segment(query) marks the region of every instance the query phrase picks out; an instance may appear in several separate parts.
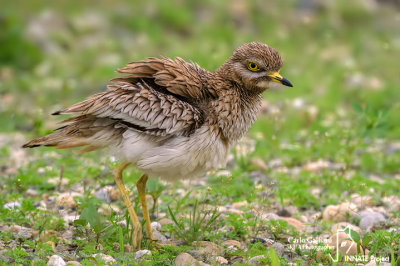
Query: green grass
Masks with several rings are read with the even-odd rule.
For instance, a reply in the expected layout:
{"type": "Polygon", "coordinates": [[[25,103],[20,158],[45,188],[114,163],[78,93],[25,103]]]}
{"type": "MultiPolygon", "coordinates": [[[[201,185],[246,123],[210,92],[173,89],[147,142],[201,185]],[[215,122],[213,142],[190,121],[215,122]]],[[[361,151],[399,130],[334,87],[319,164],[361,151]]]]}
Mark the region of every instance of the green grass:
{"type": "MultiPolygon", "coordinates": [[[[262,222],[250,207],[270,212],[295,206],[300,212],[293,215],[298,217],[307,212],[322,212],[327,205],[338,204],[350,199],[352,193],[371,196],[378,206],[384,196],[400,195],[400,160],[398,115],[400,111],[398,55],[400,51],[397,13],[392,7],[379,4],[372,9],[361,1],[335,1],[329,4],[319,4],[312,10],[301,9],[297,0],[266,2],[260,1],[195,1],[113,2],[102,0],[95,3],[72,1],[64,1],[54,4],[37,1],[9,1],[2,5],[0,25],[0,153],[0,226],[16,224],[37,230],[53,230],[62,233],[71,228],[75,230],[76,238],[66,245],[74,249],[74,256],[63,258],[71,260],[82,259],[83,266],[97,263],[91,254],[100,253],[98,243],[102,245],[104,253],[120,259],[120,265],[134,262],[134,254],[122,248],[130,242],[129,231],[118,224],[128,218],[121,202],[111,203],[121,208],[120,212],[109,211],[110,207],[95,200],[91,192],[113,182],[110,169],[116,164],[101,151],[77,156],[77,150],[61,151],[48,148],[29,150],[23,156],[16,154],[24,140],[51,132],[59,120],[50,113],[104,89],[109,79],[115,77],[114,69],[129,62],[152,56],[178,56],[198,63],[206,69],[215,70],[241,43],[255,40],[267,43],[279,51],[285,62],[281,74],[294,83],[294,88],[284,88],[267,91],[264,95],[268,105],[248,134],[254,144],[245,155],[235,152],[230,177],[211,172],[205,184],[188,185],[180,183],[168,185],[152,180],[147,190],[157,204],[151,213],[176,217],[176,224],[171,226],[169,233],[188,237],[184,246],[166,246],[152,252],[152,257],[143,265],[173,264],[176,255],[191,249],[191,240],[210,240],[220,245],[224,240],[233,239],[246,243],[247,250],[223,251],[224,258],[243,257],[245,261],[256,255],[265,255],[265,263],[277,264],[275,254],[259,243],[249,243],[263,231],[270,231],[270,237],[284,244],[287,237],[308,236],[303,232],[297,232],[285,222],[262,222]],[[52,205],[45,211],[37,207],[44,196],[55,196],[60,188],[46,180],[59,176],[62,168],[69,183],[61,188],[67,192],[79,184],[84,188],[74,212],[82,219],[66,226],[58,209],[52,205]],[[216,219],[212,225],[196,220],[206,216],[209,206],[222,206],[242,201],[249,202],[242,214],[230,213],[216,219]],[[333,163],[336,167],[320,170],[307,170],[307,164],[319,160],[333,163]],[[21,202],[21,208],[14,210],[3,209],[3,204],[14,201],[21,202]],[[265,169],[253,164],[253,159],[260,159],[268,165],[265,169]],[[38,196],[26,197],[28,188],[38,190],[38,196]],[[197,229],[189,236],[185,230],[191,222],[197,229]],[[32,32],[39,29],[44,31],[32,37],[32,32]],[[314,188],[321,189],[318,195],[311,193],[314,188]],[[102,207],[110,213],[99,212],[102,207]]],[[[7,263],[45,265],[49,256],[59,253],[37,237],[17,240],[13,233],[0,232],[0,242],[6,251],[0,254],[0,259],[7,263]]],[[[392,260],[399,260],[398,237],[384,230],[369,233],[376,241],[365,246],[375,255],[394,254],[392,260]]],[[[328,254],[318,256],[315,250],[307,252],[298,249],[292,258],[280,257],[281,263],[330,263],[328,254]]],[[[133,191],[140,173],[130,167],[125,173],[126,184],[133,191]]],[[[318,220],[320,228],[313,233],[315,237],[326,232],[330,224],[318,220]]],[[[390,226],[398,228],[399,211],[391,213],[390,226]]],[[[144,247],[152,248],[151,244],[144,242],[144,247]]]]}

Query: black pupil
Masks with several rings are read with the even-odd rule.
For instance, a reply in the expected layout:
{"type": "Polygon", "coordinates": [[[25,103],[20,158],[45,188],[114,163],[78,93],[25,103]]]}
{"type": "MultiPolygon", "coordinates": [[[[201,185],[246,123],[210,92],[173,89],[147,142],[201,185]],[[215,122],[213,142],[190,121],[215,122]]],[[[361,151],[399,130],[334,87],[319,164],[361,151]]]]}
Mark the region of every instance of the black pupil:
{"type": "Polygon", "coordinates": [[[251,65],[251,68],[256,68],[256,65],[253,63],[251,63],[250,67],[251,65]]]}

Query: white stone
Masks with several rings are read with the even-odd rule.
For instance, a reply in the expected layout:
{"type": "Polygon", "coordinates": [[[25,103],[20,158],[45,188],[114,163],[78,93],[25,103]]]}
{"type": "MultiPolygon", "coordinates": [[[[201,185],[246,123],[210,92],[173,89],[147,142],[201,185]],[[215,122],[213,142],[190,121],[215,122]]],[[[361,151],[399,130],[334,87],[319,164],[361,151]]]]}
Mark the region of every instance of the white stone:
{"type": "Polygon", "coordinates": [[[53,255],[53,257],[52,255],[47,263],[47,265],[52,266],[62,266],[67,265],[65,261],[58,255],[53,255]]]}
{"type": "Polygon", "coordinates": [[[160,231],[161,229],[161,224],[158,222],[151,222],[151,228],[155,230],[160,231]]]}
{"type": "Polygon", "coordinates": [[[11,210],[16,208],[20,208],[21,206],[22,205],[18,202],[9,202],[5,204],[4,203],[3,208],[11,210]]]}
{"type": "Polygon", "coordinates": [[[362,230],[368,231],[375,225],[386,220],[384,216],[380,213],[376,212],[370,212],[364,211],[360,213],[361,218],[360,223],[359,225],[362,230]]]}
{"type": "Polygon", "coordinates": [[[73,222],[78,219],[79,219],[80,216],[78,215],[65,215],[63,218],[63,219],[67,224],[71,222],[73,222]]]}
{"type": "MultiPolygon", "coordinates": [[[[53,184],[54,185],[58,185],[60,182],[60,178],[58,177],[53,177],[55,178],[51,178],[47,180],[47,183],[53,184]]],[[[69,181],[70,180],[66,178],[62,178],[61,181],[61,185],[68,185],[69,181]]]]}
{"type": "Polygon", "coordinates": [[[162,244],[166,244],[168,241],[167,237],[162,234],[158,231],[157,230],[153,230],[153,237],[162,244]]]}
{"type": "Polygon", "coordinates": [[[273,213],[262,213],[260,216],[261,219],[264,220],[279,220],[280,218],[277,214],[273,213]]]}
{"type": "Polygon", "coordinates": [[[260,260],[265,259],[265,256],[263,255],[260,255],[253,257],[249,259],[249,264],[252,265],[261,265],[259,264],[258,264],[260,260]]]}
{"type": "Polygon", "coordinates": [[[146,255],[150,255],[149,256],[151,255],[151,251],[150,250],[142,249],[144,250],[140,250],[135,253],[135,259],[139,259],[146,255]]]}
{"type": "Polygon", "coordinates": [[[101,188],[93,193],[94,196],[101,201],[103,201],[110,204],[111,200],[108,192],[105,187],[101,188]]]}
{"type": "Polygon", "coordinates": [[[57,197],[56,201],[59,206],[65,206],[71,208],[76,206],[76,201],[75,203],[74,197],[78,197],[82,195],[81,194],[76,192],[64,192],[66,193],[62,193],[57,197]]]}
{"type": "Polygon", "coordinates": [[[112,256],[100,253],[96,253],[98,254],[94,254],[91,256],[95,258],[97,257],[101,258],[103,261],[108,262],[114,262],[116,261],[112,256]]]}
{"type": "Polygon", "coordinates": [[[31,188],[28,188],[26,192],[25,191],[25,195],[30,197],[34,197],[39,195],[38,191],[31,188]]]}

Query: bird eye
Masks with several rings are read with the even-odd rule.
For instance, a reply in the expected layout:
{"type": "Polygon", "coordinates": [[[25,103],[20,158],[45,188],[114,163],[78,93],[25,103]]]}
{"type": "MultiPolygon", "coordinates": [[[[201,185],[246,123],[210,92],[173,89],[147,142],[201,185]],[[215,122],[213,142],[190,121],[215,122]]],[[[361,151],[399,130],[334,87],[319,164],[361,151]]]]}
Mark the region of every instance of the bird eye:
{"type": "Polygon", "coordinates": [[[248,64],[248,68],[250,71],[254,71],[255,72],[260,70],[260,67],[258,66],[259,65],[253,62],[249,62],[248,64]]]}

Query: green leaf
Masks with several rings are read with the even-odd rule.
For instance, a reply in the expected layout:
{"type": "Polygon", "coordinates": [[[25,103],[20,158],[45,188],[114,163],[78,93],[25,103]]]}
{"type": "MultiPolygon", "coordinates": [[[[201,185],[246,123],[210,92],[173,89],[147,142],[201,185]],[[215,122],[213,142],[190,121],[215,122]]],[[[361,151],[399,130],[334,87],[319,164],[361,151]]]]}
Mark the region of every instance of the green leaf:
{"type": "Polygon", "coordinates": [[[366,234],[366,236],[365,234],[362,240],[362,246],[365,247],[372,241],[372,236],[370,234],[366,234]]]}
{"type": "Polygon", "coordinates": [[[123,231],[121,227],[122,226],[118,226],[119,240],[120,251],[121,257],[122,259],[124,256],[124,244],[123,235],[123,231]]]}
{"type": "Polygon", "coordinates": [[[76,226],[84,226],[88,224],[88,221],[85,219],[77,219],[73,221],[73,224],[76,226]]]}
{"type": "Polygon", "coordinates": [[[271,247],[270,246],[268,254],[271,261],[271,266],[277,266],[281,265],[280,260],[274,249],[271,247]]]}
{"type": "Polygon", "coordinates": [[[352,106],[354,111],[355,111],[359,113],[363,113],[363,106],[362,108],[361,104],[357,103],[353,103],[352,106]]]}
{"type": "Polygon", "coordinates": [[[102,222],[101,222],[103,217],[97,212],[97,202],[95,199],[91,199],[88,204],[88,205],[82,212],[79,219],[83,219],[89,222],[90,226],[95,232],[96,233],[100,233],[103,227],[102,222]]]}
{"type": "Polygon", "coordinates": [[[352,240],[357,243],[361,242],[360,241],[360,235],[355,231],[348,227],[346,227],[345,229],[344,227],[344,231],[349,237],[350,235],[351,240],[352,240]]]}

